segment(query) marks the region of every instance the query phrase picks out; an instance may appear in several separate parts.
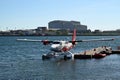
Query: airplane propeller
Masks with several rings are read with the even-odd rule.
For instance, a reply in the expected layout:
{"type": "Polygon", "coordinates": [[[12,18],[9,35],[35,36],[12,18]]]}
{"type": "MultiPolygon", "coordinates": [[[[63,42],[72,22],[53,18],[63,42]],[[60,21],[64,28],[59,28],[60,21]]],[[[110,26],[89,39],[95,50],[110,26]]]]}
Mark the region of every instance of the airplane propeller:
{"type": "Polygon", "coordinates": [[[51,43],[53,43],[53,41],[45,40],[40,41],[43,42],[43,45],[47,45],[51,43]]]}

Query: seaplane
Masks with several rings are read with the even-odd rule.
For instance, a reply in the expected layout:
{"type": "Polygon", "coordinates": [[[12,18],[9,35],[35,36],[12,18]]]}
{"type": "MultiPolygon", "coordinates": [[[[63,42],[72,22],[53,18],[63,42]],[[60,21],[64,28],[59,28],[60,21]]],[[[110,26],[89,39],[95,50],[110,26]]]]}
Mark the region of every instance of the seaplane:
{"type": "Polygon", "coordinates": [[[46,54],[43,54],[42,57],[43,60],[47,59],[56,58],[65,59],[63,60],[74,58],[74,55],[70,50],[75,47],[75,45],[79,42],[83,42],[98,41],[112,41],[115,39],[113,38],[108,38],[96,39],[82,40],[76,40],[76,29],[74,29],[72,37],[72,40],[68,41],[63,40],[59,41],[61,40],[57,41],[59,40],[40,40],[26,39],[17,39],[17,41],[21,41],[32,42],[42,42],[44,46],[45,45],[51,45],[50,48],[50,52],[46,54]]]}

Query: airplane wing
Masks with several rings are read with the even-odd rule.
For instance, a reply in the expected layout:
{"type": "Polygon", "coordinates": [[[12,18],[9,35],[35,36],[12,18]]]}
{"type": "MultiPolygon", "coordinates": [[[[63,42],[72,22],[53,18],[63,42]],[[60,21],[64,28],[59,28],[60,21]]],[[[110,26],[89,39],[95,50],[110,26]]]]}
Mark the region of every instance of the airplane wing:
{"type": "Polygon", "coordinates": [[[51,43],[53,43],[53,41],[47,40],[39,40],[27,39],[17,39],[17,41],[30,42],[41,42],[45,45],[47,45],[51,43]]]}
{"type": "MultiPolygon", "coordinates": [[[[103,38],[101,39],[94,39],[82,40],[69,41],[67,42],[72,42],[74,44],[77,42],[86,42],[99,41],[113,41],[115,39],[113,38],[103,38]]],[[[39,40],[27,39],[17,39],[17,41],[21,41],[30,42],[41,42],[45,45],[49,45],[48,44],[56,42],[56,41],[44,40],[39,40]]],[[[59,41],[57,41],[57,42],[58,42],[59,41]]]]}
{"type": "Polygon", "coordinates": [[[43,40],[38,40],[26,39],[17,39],[17,41],[21,41],[32,42],[41,42],[43,40]]]}
{"type": "Polygon", "coordinates": [[[85,42],[98,41],[113,41],[115,39],[113,38],[104,38],[100,39],[94,39],[82,40],[77,40],[74,42],[85,42]]]}

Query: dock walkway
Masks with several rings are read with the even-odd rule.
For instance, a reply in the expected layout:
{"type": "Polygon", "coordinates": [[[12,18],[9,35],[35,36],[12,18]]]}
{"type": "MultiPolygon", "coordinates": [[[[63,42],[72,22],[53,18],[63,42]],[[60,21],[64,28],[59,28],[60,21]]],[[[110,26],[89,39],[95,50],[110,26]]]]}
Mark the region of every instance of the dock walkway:
{"type": "Polygon", "coordinates": [[[86,51],[74,54],[74,58],[76,59],[80,59],[93,58],[101,58],[106,56],[107,55],[112,53],[112,48],[111,47],[101,46],[103,47],[94,48],[90,50],[86,50],[86,51]]]}

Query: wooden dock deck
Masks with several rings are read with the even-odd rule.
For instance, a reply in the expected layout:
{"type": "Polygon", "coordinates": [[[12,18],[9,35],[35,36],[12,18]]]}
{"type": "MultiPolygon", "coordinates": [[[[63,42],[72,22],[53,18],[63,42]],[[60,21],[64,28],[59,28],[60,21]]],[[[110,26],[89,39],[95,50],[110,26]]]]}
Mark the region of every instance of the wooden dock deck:
{"type": "Polygon", "coordinates": [[[111,54],[112,52],[112,48],[111,47],[101,46],[103,47],[94,48],[90,50],[86,50],[86,51],[74,54],[74,58],[77,59],[83,59],[96,58],[101,58],[106,56],[107,55],[111,54]]]}

